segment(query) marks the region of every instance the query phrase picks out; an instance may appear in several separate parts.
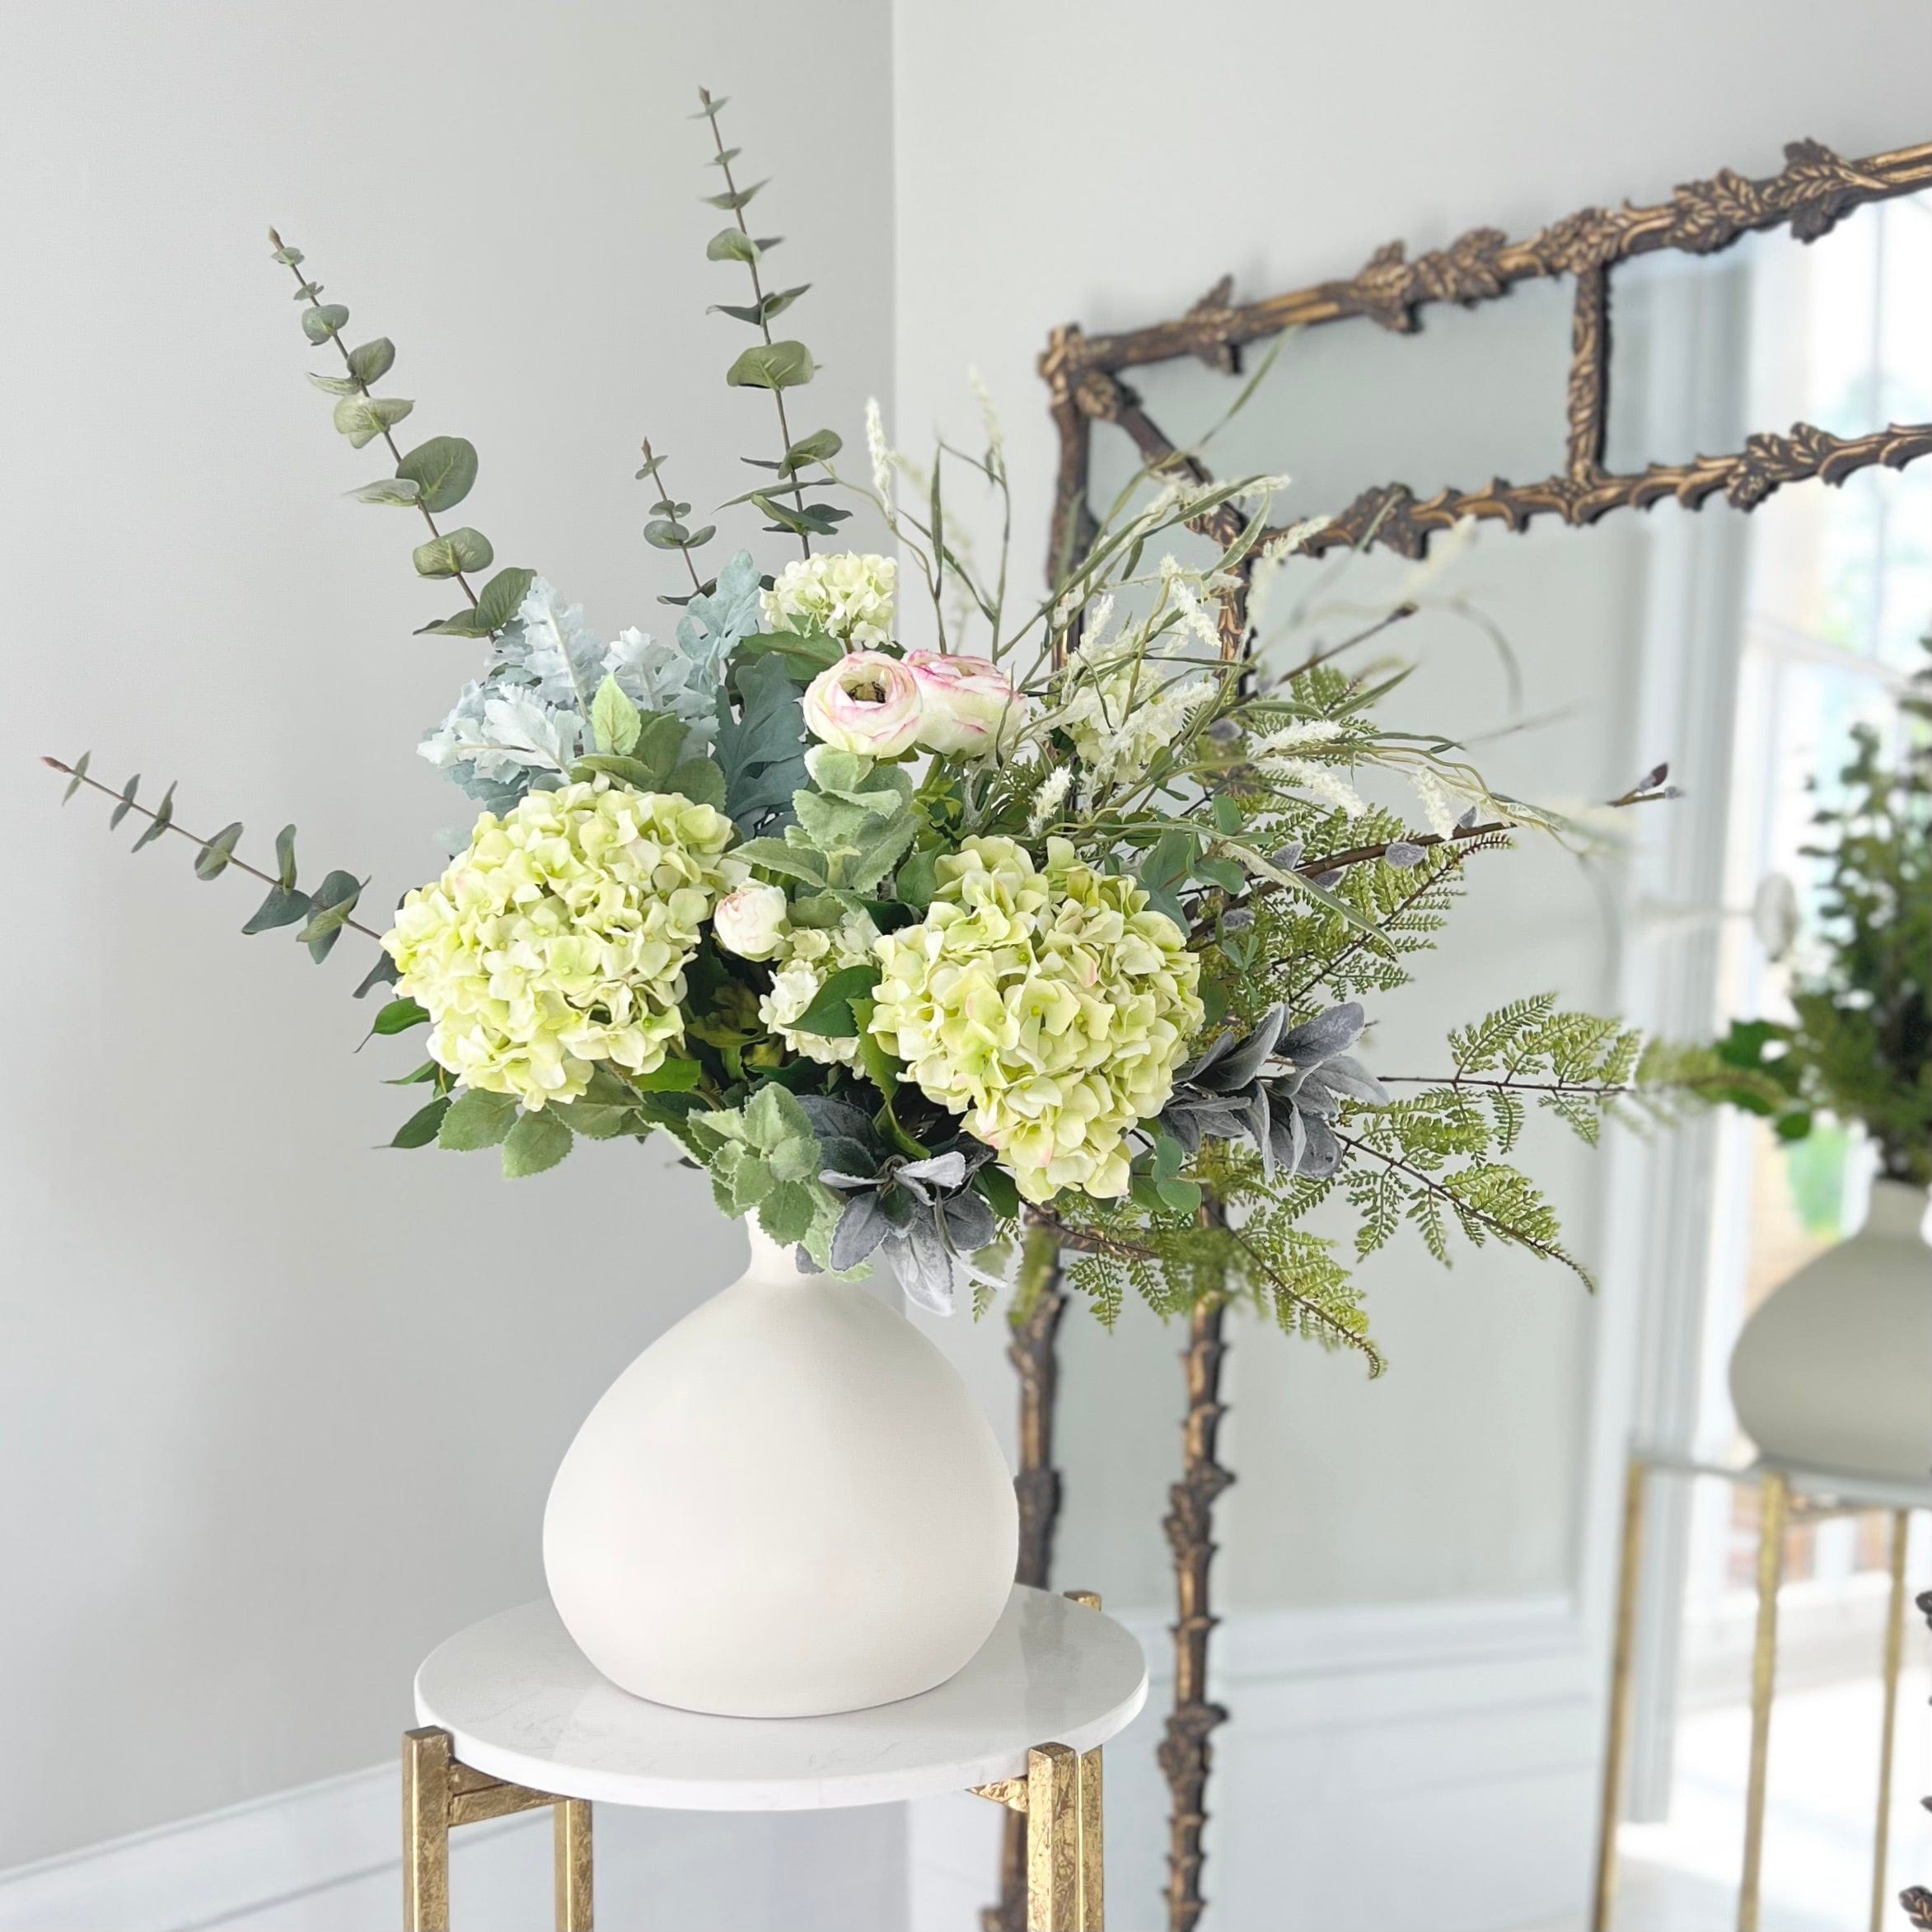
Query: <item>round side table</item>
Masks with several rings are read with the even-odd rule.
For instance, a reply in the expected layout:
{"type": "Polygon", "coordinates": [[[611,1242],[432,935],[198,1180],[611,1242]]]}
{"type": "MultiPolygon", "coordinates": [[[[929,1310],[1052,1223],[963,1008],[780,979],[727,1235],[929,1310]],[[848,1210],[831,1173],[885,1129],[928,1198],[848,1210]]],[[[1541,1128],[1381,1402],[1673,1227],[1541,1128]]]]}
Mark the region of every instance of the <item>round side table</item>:
{"type": "Polygon", "coordinates": [[[990,1638],[962,1672],[929,1692],[895,1704],[821,1718],[752,1719],[701,1715],[634,1697],[602,1678],[574,1647],[548,1600],[528,1604],[474,1625],[437,1648],[417,1672],[414,1701],[421,1728],[405,1733],[403,1747],[405,1932],[448,1932],[448,1833],[452,1827],[543,1805],[554,1805],[556,1920],[559,1932],[588,1932],[592,1924],[592,1803],[705,1811],[814,1809],[877,1803],[966,1789],[1027,1817],[1028,1932],[1104,1932],[1102,1746],[1139,1714],[1147,1694],[1146,1664],[1136,1640],[1083,1592],[1064,1597],[1017,1585],[990,1638]]]}

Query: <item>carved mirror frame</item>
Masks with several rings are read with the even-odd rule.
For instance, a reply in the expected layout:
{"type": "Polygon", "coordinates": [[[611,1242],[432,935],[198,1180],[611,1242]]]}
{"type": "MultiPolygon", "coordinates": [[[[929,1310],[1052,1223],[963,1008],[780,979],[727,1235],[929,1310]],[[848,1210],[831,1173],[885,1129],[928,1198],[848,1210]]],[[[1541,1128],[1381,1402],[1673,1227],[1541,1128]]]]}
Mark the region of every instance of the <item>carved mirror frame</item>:
{"type": "MultiPolygon", "coordinates": [[[[1782,171],[1760,180],[1724,169],[1654,205],[1584,208],[1514,242],[1496,227],[1477,227],[1410,260],[1400,240],[1378,249],[1355,276],[1237,305],[1227,276],[1181,316],[1128,331],[1090,336],[1076,323],[1054,330],[1039,363],[1060,442],[1049,556],[1057,565],[1084,550],[1097,527],[1088,498],[1096,423],[1117,424],[1153,470],[1179,465],[1200,482],[1211,479],[1204,465],[1153,422],[1123,372],[1187,357],[1236,377],[1246,346],[1298,328],[1362,318],[1396,334],[1415,334],[1428,304],[1495,302],[1523,281],[1568,275],[1574,283],[1564,470],[1535,481],[1443,488],[1424,498],[1401,480],[1369,488],[1293,547],[1307,554],[1375,545],[1420,559],[1433,539],[1467,517],[1521,531],[1538,517],[1586,527],[1616,509],[1644,509],[1668,498],[1693,511],[1716,496],[1747,512],[1785,486],[1814,479],[1833,485],[1874,465],[1899,468],[1932,453],[1932,423],[1901,424],[1846,438],[1800,421],[1784,433],[1754,433],[1736,452],[1619,474],[1603,466],[1610,387],[1611,272],[1619,263],[1662,250],[1711,255],[1752,232],[1786,228],[1802,243],[1820,239],[1855,208],[1932,186],[1932,142],[1849,161],[1814,139],[1789,143],[1782,171]]],[[[1163,1525],[1173,1554],[1177,1593],[1176,1689],[1158,1757],[1170,1791],[1169,1932],[1191,1932],[1202,1909],[1200,1877],[1211,1732],[1228,1714],[1206,1696],[1214,1503],[1234,1477],[1216,1461],[1225,1310],[1205,1306],[1194,1313],[1187,1354],[1183,1467],[1163,1525]]],[[[1058,1368],[1055,1340],[1065,1298],[1057,1271],[1013,1336],[1008,1354],[1019,1380],[1020,1581],[1047,1584],[1063,1486],[1052,1449],[1058,1368]]],[[[1000,1902],[982,1915],[985,1932],[1020,1927],[1022,1843],[1009,1831],[1000,1902]]],[[[1238,655],[1246,637],[1245,590],[1236,590],[1223,607],[1222,632],[1228,656],[1238,655]]],[[[1203,531],[1225,545],[1240,534],[1242,515],[1230,505],[1203,521],[1203,531]]],[[[1278,531],[1268,531],[1248,554],[1251,562],[1278,531]]]]}

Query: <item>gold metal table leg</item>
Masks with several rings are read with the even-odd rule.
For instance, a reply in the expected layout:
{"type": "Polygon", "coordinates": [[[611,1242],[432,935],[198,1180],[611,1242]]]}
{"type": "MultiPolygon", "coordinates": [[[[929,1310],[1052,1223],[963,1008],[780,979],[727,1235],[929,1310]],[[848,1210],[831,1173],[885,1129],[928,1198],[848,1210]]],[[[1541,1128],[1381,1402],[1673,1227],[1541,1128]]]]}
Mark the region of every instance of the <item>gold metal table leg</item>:
{"type": "Polygon", "coordinates": [[[1079,1754],[1063,1744],[1050,1743],[1029,1750],[1027,1785],[1027,1932],[1082,1932],[1079,1909],[1080,1844],[1079,1754]]]}
{"type": "Polygon", "coordinates": [[[1760,1538],[1757,1574],[1757,1610],[1752,1678],[1752,1722],[1743,1855],[1737,1920],[1738,1932],[1759,1932],[1760,1884],[1767,1778],[1769,1734],[1775,1676],[1778,1600],[1789,1499],[1788,1483],[1781,1471],[1771,1471],[1761,1483],[1760,1538]]]}
{"type": "Polygon", "coordinates": [[[1871,1932],[1883,1932],[1888,1906],[1887,1879],[1892,1764],[1896,1732],[1898,1682],[1902,1666],[1906,1613],[1906,1563],[1910,1525],[1910,1512],[1901,1509],[1892,1512],[1890,1560],[1890,1588],[1883,1660],[1883,1699],[1870,1919],[1871,1932]]]}
{"type": "Polygon", "coordinates": [[[1617,1836],[1627,1752],[1637,1604],[1639,1600],[1648,1470],[1642,1460],[1632,1456],[1626,1467],[1618,1587],[1604,1749],[1597,1864],[1590,1932],[1609,1932],[1616,1877],[1617,1836]]]}
{"type": "Polygon", "coordinates": [[[555,1922],[558,1932],[592,1932],[592,1808],[588,1802],[540,1792],[494,1778],[456,1760],[449,1733],[430,1726],[404,1733],[402,1757],[404,1932],[450,1932],[449,1834],[453,1827],[546,1806],[553,1808],[555,1922]]]}
{"type": "Polygon", "coordinates": [[[448,1794],[452,1746],[449,1733],[437,1728],[409,1730],[403,1738],[402,1775],[404,1932],[449,1932],[448,1794]]]}

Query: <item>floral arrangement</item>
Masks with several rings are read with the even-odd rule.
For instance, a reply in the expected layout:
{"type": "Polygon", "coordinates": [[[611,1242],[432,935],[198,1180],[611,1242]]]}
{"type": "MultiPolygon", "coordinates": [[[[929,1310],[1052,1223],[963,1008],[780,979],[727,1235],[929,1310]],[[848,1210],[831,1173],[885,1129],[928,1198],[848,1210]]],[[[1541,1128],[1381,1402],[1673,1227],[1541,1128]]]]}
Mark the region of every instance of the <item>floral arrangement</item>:
{"type": "MultiPolygon", "coordinates": [[[[242,827],[185,835],[169,791],[157,806],[49,760],[147,821],[138,842],[190,836],[199,877],[248,872],[268,889],[244,931],[291,929],[319,961],[351,930],[381,949],[356,994],[387,986],[377,1035],[427,1028],[428,1058],[399,1083],[425,1090],[394,1145],[500,1152],[508,1175],[538,1174],[588,1139],[669,1136],[709,1175],[720,1208],[840,1272],[886,1261],[918,1303],[945,1311],[963,1275],[980,1309],[1011,1280],[1021,1312],[1062,1249],[1079,1255],[1069,1279],[1110,1323],[1130,1290],[1166,1312],[1209,1295],[1246,1297],[1292,1331],[1376,1356],[1350,1267],[1407,1225],[1445,1263],[1456,1233],[1571,1262],[1551,1207],[1510,1156],[1535,1106],[1593,1139],[1603,1118],[1684,1075],[1619,1024],[1529,997],[1451,1032],[1439,1074],[1378,1077],[1364,1061],[1369,1003],[1400,988],[1454,905],[1466,865],[1524,827],[1565,835],[1551,816],[1495,793],[1452,744],[1377,723],[1401,667],[1342,661],[1415,609],[1409,597],[1338,641],[1318,575],[1276,620],[1306,528],[1261,545],[1276,478],[1205,485],[1186,466],[1141,476],[1041,602],[1015,610],[1004,560],[981,569],[947,499],[967,484],[1010,526],[1004,447],[989,404],[975,451],[942,443],[929,471],[892,450],[872,407],[866,476],[841,471],[840,437],[791,421],[815,358],[771,327],[806,292],[765,285],[774,241],[753,236],[714,99],[703,96],[727,221],[706,252],[748,276],[750,302],[723,309],[752,336],[724,379],[770,395],[778,437],[762,484],[719,512],[754,512],[782,563],[748,546],[706,574],[716,525],[695,526],[647,439],[648,543],[683,573],[667,634],[602,634],[534,570],[498,567],[489,538],[446,523],[477,477],[477,451],[459,436],[397,444],[414,404],[380,389],[395,359],[386,338],[348,344],[349,315],[272,230],[341,434],[390,458],[358,497],[421,521],[414,568],[465,599],[428,632],[481,645],[482,665],[418,748],[479,808],[461,847],[381,925],[358,919],[366,882],[341,869],[302,886],[290,826],[267,871],[236,856],[242,827]],[[859,504],[883,523],[899,557],[822,548],[859,504]],[[901,636],[901,567],[930,601],[929,649],[901,636]],[[1233,505],[1241,534],[1186,564],[1174,554],[1233,505]],[[1307,1225],[1329,1200],[1345,1210],[1353,1238],[1307,1225]]],[[[1661,769],[1613,804],[1663,796],[1661,769]]]]}
{"type": "Polygon", "coordinates": [[[1932,714],[1932,681],[1922,671],[1904,709],[1919,732],[1895,766],[1882,760],[1879,733],[1868,724],[1855,728],[1853,756],[1838,776],[1843,796],[1815,812],[1822,842],[1804,850],[1822,866],[1818,920],[1789,991],[1790,1021],[1735,1021],[1715,1050],[1718,1063],[1733,1078],[1720,1097],[1770,1120],[1782,1139],[1803,1139],[1820,1112],[1862,1127],[1878,1153],[1882,1177],[1920,1187],[1932,1185],[1932,751],[1923,722],[1932,714]]]}

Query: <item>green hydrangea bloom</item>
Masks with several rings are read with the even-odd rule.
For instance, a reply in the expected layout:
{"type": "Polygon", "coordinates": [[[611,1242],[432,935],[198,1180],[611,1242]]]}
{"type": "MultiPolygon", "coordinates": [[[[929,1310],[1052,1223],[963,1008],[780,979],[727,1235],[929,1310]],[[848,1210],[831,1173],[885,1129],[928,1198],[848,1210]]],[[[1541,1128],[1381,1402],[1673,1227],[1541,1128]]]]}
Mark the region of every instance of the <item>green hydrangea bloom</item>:
{"type": "Polygon", "coordinates": [[[1196,992],[1200,965],[1181,931],[1130,878],[1103,877],[1080,863],[1068,841],[1050,840],[1044,872],[1013,840],[974,837],[937,864],[940,883],[923,924],[882,937],[874,949],[883,966],[871,1029],[932,1100],[964,1116],[967,1130],[999,1151],[1027,1200],[1045,1200],[1067,1186],[1108,1198],[1125,1193],[1129,1182],[1128,1130],[1160,1111],[1204,1013],[1196,992]]]}
{"type": "Polygon", "coordinates": [[[734,830],[723,813],[677,794],[639,793],[599,778],[593,782],[529,793],[504,816],[480,816],[467,849],[434,884],[409,892],[383,943],[401,970],[398,990],[417,999],[431,1014],[430,1055],[470,1087],[515,1095],[532,1110],[579,1096],[601,1060],[636,1075],[656,1069],[683,1034],[684,971],[716,898],[745,877],[746,868],[724,855],[734,830]]]}

